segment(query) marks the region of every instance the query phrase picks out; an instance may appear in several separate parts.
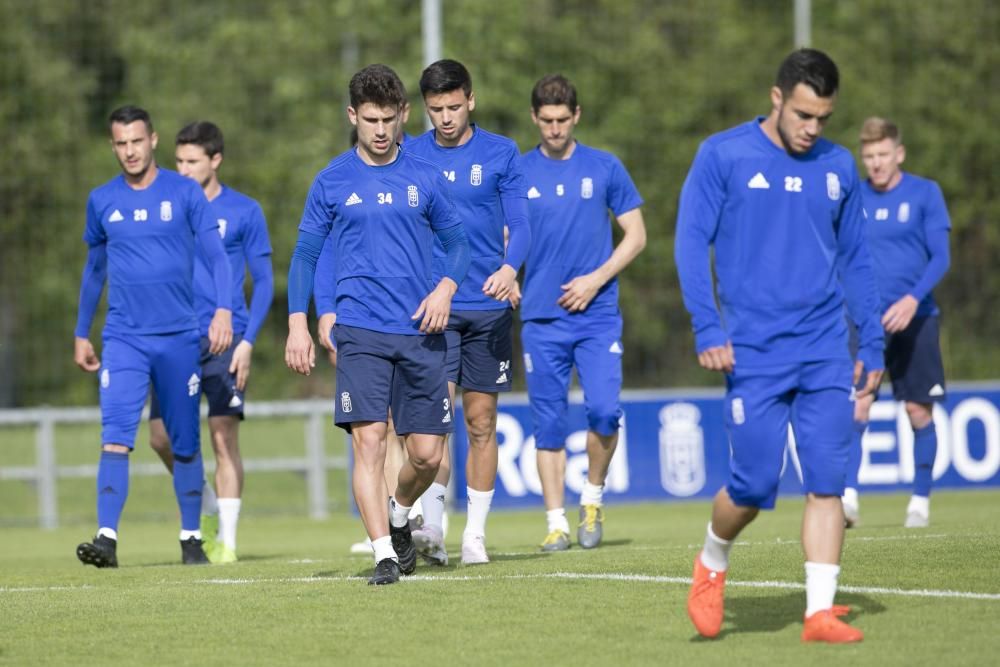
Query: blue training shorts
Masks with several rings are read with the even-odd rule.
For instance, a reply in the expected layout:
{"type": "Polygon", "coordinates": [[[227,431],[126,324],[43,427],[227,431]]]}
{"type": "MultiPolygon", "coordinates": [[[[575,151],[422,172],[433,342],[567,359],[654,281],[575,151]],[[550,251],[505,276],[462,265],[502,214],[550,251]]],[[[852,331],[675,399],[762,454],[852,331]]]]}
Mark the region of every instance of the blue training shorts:
{"type": "Polygon", "coordinates": [[[348,431],[354,422],[386,422],[390,406],[397,434],[444,434],[453,432],[453,416],[445,373],[446,343],[444,334],[424,335],[407,335],[384,333],[339,324],[334,327],[338,352],[335,423],[348,431]]]}
{"type": "MultiPolygon", "coordinates": [[[[229,348],[220,354],[216,355],[209,353],[210,343],[208,338],[203,336],[200,340],[201,390],[208,400],[209,417],[234,415],[244,420],[244,392],[236,389],[236,374],[229,372],[234,350],[242,339],[242,335],[237,335],[229,348]]],[[[150,419],[161,419],[162,415],[159,401],[155,389],[150,395],[150,419]]]]}
{"type": "Polygon", "coordinates": [[[102,443],[133,447],[145,400],[152,385],[162,404],[162,414],[173,452],[185,456],[192,456],[200,450],[199,408],[201,375],[198,330],[174,334],[138,335],[105,334],[103,342],[102,365],[98,373],[102,419],[102,443]]]}
{"type": "Polygon", "coordinates": [[[753,368],[737,365],[732,373],[727,375],[727,393],[725,401],[725,422],[731,445],[730,478],[726,488],[735,505],[768,509],[774,507],[788,439],[788,425],[793,426],[805,493],[840,496],[844,490],[848,455],[853,427],[852,362],[846,359],[841,361],[826,361],[753,368]]]}
{"type": "Polygon", "coordinates": [[[451,312],[445,335],[447,342],[447,379],[464,389],[487,393],[507,392],[511,389],[512,325],[513,316],[510,308],[493,310],[464,310],[451,312]]]}
{"type": "Polygon", "coordinates": [[[608,436],[617,432],[621,419],[620,394],[622,383],[622,319],[619,315],[598,318],[577,316],[568,319],[532,320],[524,322],[521,333],[530,409],[532,415],[536,448],[553,450],[564,449],[568,434],[568,393],[572,369],[576,367],[579,382],[583,391],[588,428],[601,435],[608,436]]]}

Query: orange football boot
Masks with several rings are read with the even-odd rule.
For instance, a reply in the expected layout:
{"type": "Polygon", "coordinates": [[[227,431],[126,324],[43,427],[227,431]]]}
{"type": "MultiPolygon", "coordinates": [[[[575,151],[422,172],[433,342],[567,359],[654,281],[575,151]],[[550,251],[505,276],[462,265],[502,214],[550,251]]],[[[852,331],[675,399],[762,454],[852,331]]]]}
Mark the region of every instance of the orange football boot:
{"type": "Polygon", "coordinates": [[[725,584],[726,572],[713,571],[704,566],[700,560],[700,553],[695,559],[692,585],[689,592],[687,607],[688,614],[700,635],[709,638],[714,638],[719,634],[723,620],[724,606],[724,601],[723,597],[725,584]]]}
{"type": "Polygon", "coordinates": [[[863,639],[863,632],[838,619],[834,608],[817,612],[805,619],[801,638],[802,642],[817,641],[832,643],[845,643],[858,642],[863,639]]]}

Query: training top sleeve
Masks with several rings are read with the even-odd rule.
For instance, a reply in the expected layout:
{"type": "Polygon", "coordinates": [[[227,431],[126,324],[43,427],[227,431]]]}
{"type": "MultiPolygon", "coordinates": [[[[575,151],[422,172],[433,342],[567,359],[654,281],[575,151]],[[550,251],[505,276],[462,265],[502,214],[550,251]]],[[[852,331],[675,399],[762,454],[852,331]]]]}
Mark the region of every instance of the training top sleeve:
{"type": "Polygon", "coordinates": [[[86,263],[83,272],[79,297],[78,316],[75,332],[76,337],[85,338],[89,337],[89,332],[93,319],[107,276],[107,249],[105,244],[98,244],[90,246],[86,263]]]}
{"type": "Polygon", "coordinates": [[[932,290],[948,271],[950,265],[949,232],[951,228],[950,218],[941,189],[937,183],[931,181],[924,212],[924,228],[926,248],[929,256],[928,264],[916,285],[908,292],[918,301],[922,301],[932,290]]]}
{"type": "Polygon", "coordinates": [[[259,205],[255,205],[252,210],[247,228],[242,239],[247,264],[253,283],[253,289],[249,306],[248,320],[243,339],[253,344],[270,308],[273,298],[274,283],[271,256],[272,252],[265,218],[259,205]]]}
{"type": "Polygon", "coordinates": [[[288,302],[289,314],[300,313],[307,313],[310,296],[313,286],[316,264],[321,253],[324,241],[324,237],[313,234],[305,230],[300,230],[298,240],[292,258],[288,278],[288,302]]]}
{"type": "Polygon", "coordinates": [[[620,160],[612,155],[612,163],[608,191],[608,206],[614,214],[618,216],[641,206],[643,201],[631,177],[620,160]]]}
{"type": "Polygon", "coordinates": [[[520,269],[530,249],[531,241],[531,229],[526,194],[527,190],[520,159],[516,150],[512,145],[507,164],[499,180],[499,189],[505,224],[508,228],[509,236],[506,251],[505,263],[509,265],[516,271],[520,269]]]}
{"type": "Polygon", "coordinates": [[[324,243],[316,265],[314,280],[314,295],[315,307],[317,316],[336,312],[336,272],[335,251],[332,234],[327,236],[324,243]]]}
{"type": "Polygon", "coordinates": [[[838,238],[837,261],[839,274],[851,320],[857,324],[859,342],[858,359],[863,362],[866,370],[884,369],[884,333],[880,319],[879,295],[865,234],[865,222],[859,178],[855,168],[851,163],[851,180],[840,213],[838,224],[838,238]]]}
{"type": "Polygon", "coordinates": [[[728,340],[715,300],[710,262],[710,245],[714,242],[726,194],[726,188],[719,159],[714,148],[703,143],[699,149],[681,191],[675,237],[675,258],[684,304],[691,316],[696,348],[699,354],[707,349],[725,345],[728,340]]]}

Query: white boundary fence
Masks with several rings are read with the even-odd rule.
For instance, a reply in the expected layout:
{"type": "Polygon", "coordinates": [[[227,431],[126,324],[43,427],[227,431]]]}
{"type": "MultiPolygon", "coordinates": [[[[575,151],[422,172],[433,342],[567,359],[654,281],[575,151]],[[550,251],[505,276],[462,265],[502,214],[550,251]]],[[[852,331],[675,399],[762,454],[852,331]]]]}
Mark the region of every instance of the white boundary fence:
{"type": "MultiPolygon", "coordinates": [[[[59,525],[57,486],[59,478],[94,478],[97,474],[97,464],[61,466],[56,461],[55,424],[100,423],[100,408],[42,408],[0,410],[0,434],[3,427],[33,425],[36,429],[36,462],[34,466],[0,466],[0,481],[17,480],[34,482],[37,490],[39,526],[51,530],[59,525]]],[[[246,406],[246,419],[263,418],[304,417],[304,457],[280,457],[261,459],[244,459],[244,469],[249,472],[300,472],[305,474],[310,519],[322,519],[328,516],[327,470],[348,468],[347,456],[327,456],[324,438],[324,420],[331,419],[332,405],[329,398],[296,401],[254,402],[246,406]]],[[[168,474],[163,465],[158,463],[131,464],[129,474],[143,476],[168,474]]],[[[207,408],[202,406],[203,418],[207,413],[207,408]]],[[[206,469],[214,466],[206,460],[206,469]]],[[[149,415],[144,410],[143,419],[149,415]]]]}

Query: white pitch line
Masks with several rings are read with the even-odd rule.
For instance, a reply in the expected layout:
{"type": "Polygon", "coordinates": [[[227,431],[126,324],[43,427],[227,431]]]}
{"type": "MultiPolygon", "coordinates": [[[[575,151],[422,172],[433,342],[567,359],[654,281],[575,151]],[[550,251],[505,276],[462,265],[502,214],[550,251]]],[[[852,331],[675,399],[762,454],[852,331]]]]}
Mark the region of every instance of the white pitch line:
{"type": "MultiPolygon", "coordinates": [[[[515,580],[555,579],[691,585],[691,577],[679,577],[618,573],[590,573],[556,572],[550,573],[501,575],[495,576],[473,575],[418,575],[406,577],[401,581],[418,583],[451,582],[483,582],[515,580]]],[[[962,591],[923,589],[906,589],[883,587],[839,586],[839,592],[926,598],[944,598],[991,601],[1000,601],[1000,593],[983,593],[962,591]]],[[[162,582],[177,585],[199,584],[228,585],[282,584],[298,583],[315,584],[365,581],[367,577],[351,576],[308,576],[302,577],[254,578],[216,578],[187,582],[162,582]]],[[[799,582],[771,581],[728,581],[727,586],[734,587],[803,590],[805,586],[799,582]]],[[[90,585],[70,586],[11,588],[0,588],[0,593],[15,593],[78,590],[95,588],[90,585]]]]}

